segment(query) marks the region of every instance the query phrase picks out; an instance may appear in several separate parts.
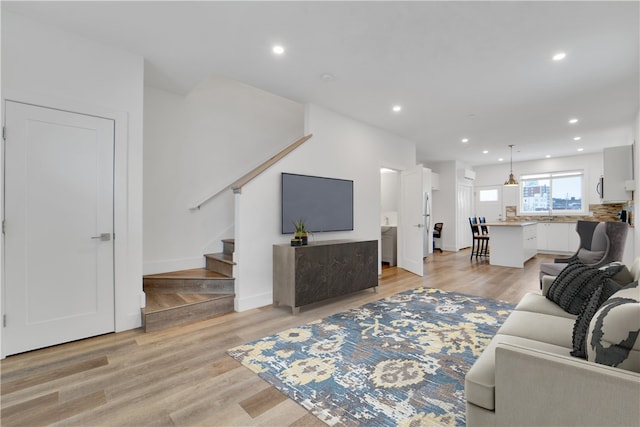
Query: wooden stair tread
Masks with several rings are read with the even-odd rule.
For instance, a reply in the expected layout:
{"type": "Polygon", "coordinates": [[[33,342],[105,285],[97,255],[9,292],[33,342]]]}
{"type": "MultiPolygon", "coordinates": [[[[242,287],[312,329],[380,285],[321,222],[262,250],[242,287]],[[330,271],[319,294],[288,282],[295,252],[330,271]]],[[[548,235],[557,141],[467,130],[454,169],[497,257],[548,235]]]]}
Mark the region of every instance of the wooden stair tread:
{"type": "Polygon", "coordinates": [[[183,270],[156,274],[146,275],[142,278],[152,278],[175,279],[201,279],[205,278],[210,279],[214,279],[219,278],[224,279],[228,279],[229,277],[217,272],[215,272],[202,268],[183,270]]]}
{"type": "Polygon", "coordinates": [[[221,241],[224,243],[233,243],[233,244],[235,243],[235,239],[233,238],[229,238],[227,239],[222,239],[221,241]]]}
{"type": "Polygon", "coordinates": [[[215,295],[207,294],[169,294],[148,292],[146,298],[146,306],[143,310],[144,314],[148,314],[187,306],[203,302],[232,297],[235,295],[233,294],[219,294],[215,295]]]}
{"type": "Polygon", "coordinates": [[[203,255],[207,258],[215,259],[215,260],[232,265],[234,264],[233,258],[233,254],[217,253],[213,253],[203,255]]]}

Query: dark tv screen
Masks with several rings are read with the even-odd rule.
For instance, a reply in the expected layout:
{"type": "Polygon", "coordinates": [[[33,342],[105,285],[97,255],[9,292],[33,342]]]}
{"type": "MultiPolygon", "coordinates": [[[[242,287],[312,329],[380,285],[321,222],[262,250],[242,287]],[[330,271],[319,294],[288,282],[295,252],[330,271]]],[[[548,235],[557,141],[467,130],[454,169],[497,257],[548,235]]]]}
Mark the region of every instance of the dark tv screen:
{"type": "Polygon", "coordinates": [[[312,232],[339,231],[353,230],[353,180],[347,180],[286,173],[282,173],[282,234],[289,234],[295,232],[294,222],[302,219],[305,223],[306,230],[312,232]]]}

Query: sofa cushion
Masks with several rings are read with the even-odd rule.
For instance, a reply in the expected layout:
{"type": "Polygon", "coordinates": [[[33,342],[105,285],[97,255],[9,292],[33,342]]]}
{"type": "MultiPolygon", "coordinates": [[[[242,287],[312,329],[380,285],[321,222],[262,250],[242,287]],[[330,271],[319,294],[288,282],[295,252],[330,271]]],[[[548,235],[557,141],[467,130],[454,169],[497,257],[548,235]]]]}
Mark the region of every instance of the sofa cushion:
{"type": "Polygon", "coordinates": [[[587,360],[632,371],[640,372],[640,329],[640,289],[637,281],[618,291],[602,304],[591,320],[587,340],[587,360]]]}
{"type": "Polygon", "coordinates": [[[570,349],[565,347],[544,343],[529,339],[515,336],[503,335],[498,333],[491,341],[487,347],[476,361],[465,377],[465,390],[466,400],[473,404],[489,410],[495,410],[495,349],[498,343],[508,343],[541,350],[561,355],[568,356],[570,349]]]}
{"type": "Polygon", "coordinates": [[[554,316],[565,317],[571,319],[575,319],[575,315],[568,313],[556,304],[548,299],[543,295],[535,293],[526,293],[515,308],[515,310],[546,314],[554,316]]]}
{"type": "Polygon", "coordinates": [[[547,294],[547,298],[554,302],[568,312],[577,315],[595,288],[604,284],[606,279],[611,277],[618,273],[622,266],[603,270],[593,267],[587,266],[579,262],[573,262],[566,266],[559,274],[551,285],[547,294]]]}
{"type": "Polygon", "coordinates": [[[499,334],[517,336],[542,342],[572,349],[572,330],[577,316],[568,317],[554,316],[553,315],[522,311],[513,311],[504,323],[499,330],[499,334]]]}
{"type": "Polygon", "coordinates": [[[577,357],[586,358],[586,342],[587,334],[591,320],[602,303],[601,298],[604,287],[600,286],[595,289],[581,310],[581,312],[578,316],[574,325],[572,338],[573,344],[573,350],[571,351],[571,355],[577,357]]]}
{"type": "Polygon", "coordinates": [[[604,255],[604,251],[593,251],[583,248],[578,250],[577,256],[580,261],[585,264],[594,264],[601,260],[604,255]]]}
{"type": "Polygon", "coordinates": [[[540,263],[540,273],[542,277],[542,275],[553,276],[558,276],[563,269],[569,264],[566,263],[540,263]]]}

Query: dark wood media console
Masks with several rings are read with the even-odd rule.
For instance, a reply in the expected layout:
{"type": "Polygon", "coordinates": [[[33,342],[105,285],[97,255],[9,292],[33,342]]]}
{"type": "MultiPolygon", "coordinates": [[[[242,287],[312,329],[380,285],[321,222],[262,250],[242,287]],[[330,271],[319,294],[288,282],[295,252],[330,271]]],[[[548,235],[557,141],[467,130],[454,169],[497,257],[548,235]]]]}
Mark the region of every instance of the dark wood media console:
{"type": "Polygon", "coordinates": [[[273,244],[273,300],[276,305],[281,304],[290,306],[294,315],[298,313],[299,307],[305,305],[369,288],[378,288],[378,240],[364,241],[336,240],[314,243],[304,246],[293,247],[288,244],[273,244]]]}

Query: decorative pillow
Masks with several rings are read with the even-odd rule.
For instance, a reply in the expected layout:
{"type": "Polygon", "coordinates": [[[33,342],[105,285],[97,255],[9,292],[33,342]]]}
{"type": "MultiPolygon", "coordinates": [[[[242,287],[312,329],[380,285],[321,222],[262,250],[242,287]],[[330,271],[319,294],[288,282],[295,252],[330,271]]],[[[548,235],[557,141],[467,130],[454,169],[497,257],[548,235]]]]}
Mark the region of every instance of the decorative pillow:
{"type": "Polygon", "coordinates": [[[593,251],[583,248],[578,251],[577,256],[580,261],[585,264],[592,264],[596,263],[602,259],[604,255],[604,251],[593,251]]]}
{"type": "Polygon", "coordinates": [[[583,306],[580,313],[577,318],[573,330],[573,335],[572,339],[573,345],[573,351],[571,351],[571,355],[576,357],[585,358],[587,357],[586,348],[586,342],[587,334],[591,320],[601,305],[601,297],[604,286],[600,286],[595,288],[588,299],[583,306]]]}
{"type": "Polygon", "coordinates": [[[586,344],[587,360],[632,371],[640,372],[640,320],[640,289],[637,281],[621,289],[604,302],[595,314],[590,323],[586,344]]]}
{"type": "Polygon", "coordinates": [[[547,298],[557,304],[567,312],[576,315],[580,314],[581,309],[588,300],[593,291],[598,287],[603,286],[606,282],[604,281],[619,272],[613,268],[603,270],[593,267],[587,266],[579,262],[574,262],[567,265],[558,275],[551,285],[547,294],[547,298]]]}
{"type": "Polygon", "coordinates": [[[635,280],[633,275],[627,267],[622,263],[618,261],[607,264],[599,268],[602,270],[607,270],[611,268],[616,269],[617,273],[610,278],[623,286],[627,285],[631,283],[635,280]]]}

